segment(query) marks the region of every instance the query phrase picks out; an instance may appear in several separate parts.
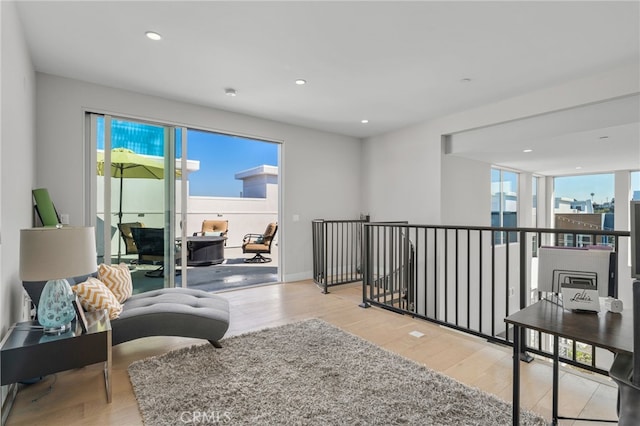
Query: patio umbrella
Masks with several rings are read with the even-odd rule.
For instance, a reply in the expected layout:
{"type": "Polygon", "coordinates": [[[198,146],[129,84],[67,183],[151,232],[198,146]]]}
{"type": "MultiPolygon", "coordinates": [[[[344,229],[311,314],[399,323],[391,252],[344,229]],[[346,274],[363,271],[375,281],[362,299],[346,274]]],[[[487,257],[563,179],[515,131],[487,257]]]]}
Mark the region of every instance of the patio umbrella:
{"type": "MultiPolygon", "coordinates": [[[[111,166],[109,175],[114,178],[120,178],[119,210],[118,215],[118,225],[122,223],[122,207],[123,179],[128,178],[155,179],[164,179],[164,164],[163,160],[137,154],[131,150],[123,148],[116,148],[111,151],[111,166]]],[[[97,172],[98,176],[105,176],[105,157],[103,152],[97,152],[97,172]]],[[[120,261],[121,253],[121,241],[119,237],[118,242],[118,262],[120,261]]],[[[176,170],[176,177],[181,176],[180,170],[176,170]]]]}

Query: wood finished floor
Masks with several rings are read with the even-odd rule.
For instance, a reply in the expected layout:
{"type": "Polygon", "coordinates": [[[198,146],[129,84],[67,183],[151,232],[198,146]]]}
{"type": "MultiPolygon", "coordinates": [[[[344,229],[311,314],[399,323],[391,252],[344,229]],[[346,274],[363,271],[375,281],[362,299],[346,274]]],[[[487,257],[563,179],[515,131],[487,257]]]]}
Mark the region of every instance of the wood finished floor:
{"type": "MultiPolygon", "coordinates": [[[[271,327],[313,317],[320,318],[345,330],[472,386],[494,394],[507,401],[511,401],[511,349],[424,322],[377,308],[363,309],[357,306],[361,299],[361,286],[354,284],[334,288],[326,296],[310,281],[278,284],[220,293],[231,302],[231,324],[228,335],[235,335],[266,327],[271,327]],[[425,333],[421,338],[410,336],[411,331],[425,333]]],[[[48,376],[43,382],[20,389],[8,420],[7,425],[138,425],[142,422],[127,372],[128,365],[134,361],[193,344],[202,344],[201,340],[170,337],[151,337],[122,344],[113,348],[112,403],[107,405],[101,364],[48,376]]],[[[616,386],[603,376],[560,371],[560,415],[615,419],[616,386]]],[[[551,366],[543,361],[535,361],[530,364],[522,364],[521,394],[522,406],[550,419],[551,413],[551,366]]],[[[560,421],[561,425],[597,425],[593,422],[560,421]]]]}

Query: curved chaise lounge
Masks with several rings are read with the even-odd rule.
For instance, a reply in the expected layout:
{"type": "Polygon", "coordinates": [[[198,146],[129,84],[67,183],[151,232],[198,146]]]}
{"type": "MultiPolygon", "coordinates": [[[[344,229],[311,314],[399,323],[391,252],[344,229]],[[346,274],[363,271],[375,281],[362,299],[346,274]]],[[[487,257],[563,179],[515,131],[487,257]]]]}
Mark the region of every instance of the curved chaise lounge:
{"type": "MultiPolygon", "coordinates": [[[[219,341],[225,334],[229,326],[229,305],[227,299],[217,295],[194,289],[174,288],[166,288],[133,295],[123,303],[123,310],[118,318],[111,320],[112,332],[112,345],[114,345],[144,337],[155,336],[175,336],[206,339],[215,347],[221,347],[219,341]]],[[[23,286],[33,302],[37,307],[45,282],[23,282],[23,286]]],[[[85,280],[87,276],[68,279],[71,285],[85,280]]]]}
{"type": "Polygon", "coordinates": [[[112,346],[142,337],[155,336],[176,336],[206,339],[216,347],[220,347],[219,341],[227,331],[229,324],[229,304],[226,298],[199,290],[178,288],[166,288],[133,295],[123,303],[123,311],[117,319],[111,321],[112,329],[112,346]]]}

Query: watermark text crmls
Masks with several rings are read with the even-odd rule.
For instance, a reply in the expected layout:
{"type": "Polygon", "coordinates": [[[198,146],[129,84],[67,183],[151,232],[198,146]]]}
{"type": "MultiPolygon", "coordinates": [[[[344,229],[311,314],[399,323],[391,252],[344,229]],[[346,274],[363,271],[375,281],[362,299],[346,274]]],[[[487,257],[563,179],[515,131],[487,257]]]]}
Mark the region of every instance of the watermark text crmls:
{"type": "Polygon", "coordinates": [[[225,424],[231,422],[231,415],[229,412],[216,410],[204,411],[199,411],[184,411],[180,413],[180,421],[185,424],[225,424]]]}

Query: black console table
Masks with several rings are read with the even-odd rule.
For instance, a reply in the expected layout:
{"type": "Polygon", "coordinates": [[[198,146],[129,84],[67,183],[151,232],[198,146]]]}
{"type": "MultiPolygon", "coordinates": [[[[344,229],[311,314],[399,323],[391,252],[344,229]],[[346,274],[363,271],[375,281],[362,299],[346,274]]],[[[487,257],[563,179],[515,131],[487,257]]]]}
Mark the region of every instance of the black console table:
{"type": "Polygon", "coordinates": [[[505,323],[513,325],[513,421],[513,425],[519,425],[520,409],[520,355],[522,346],[520,329],[524,328],[538,331],[549,334],[554,336],[552,402],[552,424],[556,425],[559,419],[569,419],[558,414],[559,345],[558,341],[560,337],[578,341],[609,350],[615,353],[633,353],[633,310],[625,309],[622,314],[611,313],[604,310],[598,313],[575,313],[564,309],[556,304],[546,300],[542,300],[515,313],[505,318],[505,323]]]}
{"type": "MultiPolygon", "coordinates": [[[[111,370],[112,366],[111,349],[111,325],[106,311],[86,312],[88,327],[87,333],[83,333],[77,322],[75,329],[60,335],[45,335],[40,325],[35,321],[20,322],[13,325],[9,330],[0,344],[0,370],[1,385],[6,385],[35,378],[62,371],[73,369],[100,362],[104,362],[104,374],[107,402],[111,403],[111,370]]],[[[15,397],[15,391],[7,397],[6,410],[2,412],[2,424],[6,421],[7,416],[15,397]]]]}

